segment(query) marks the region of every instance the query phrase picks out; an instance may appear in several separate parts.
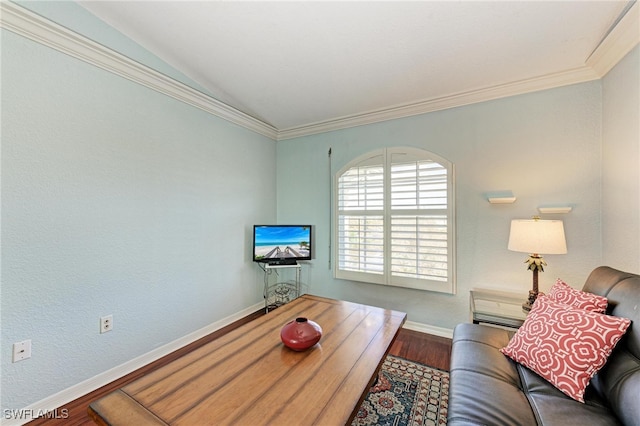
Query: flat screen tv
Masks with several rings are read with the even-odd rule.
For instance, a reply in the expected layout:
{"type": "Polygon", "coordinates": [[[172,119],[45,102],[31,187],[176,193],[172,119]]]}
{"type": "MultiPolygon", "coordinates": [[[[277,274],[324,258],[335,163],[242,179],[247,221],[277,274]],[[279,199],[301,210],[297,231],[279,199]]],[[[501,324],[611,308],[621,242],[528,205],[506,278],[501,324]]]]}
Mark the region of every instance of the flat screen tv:
{"type": "Polygon", "coordinates": [[[268,263],[272,265],[296,265],[297,261],[306,260],[311,260],[312,256],[312,225],[254,225],[253,240],[253,261],[268,263]]]}

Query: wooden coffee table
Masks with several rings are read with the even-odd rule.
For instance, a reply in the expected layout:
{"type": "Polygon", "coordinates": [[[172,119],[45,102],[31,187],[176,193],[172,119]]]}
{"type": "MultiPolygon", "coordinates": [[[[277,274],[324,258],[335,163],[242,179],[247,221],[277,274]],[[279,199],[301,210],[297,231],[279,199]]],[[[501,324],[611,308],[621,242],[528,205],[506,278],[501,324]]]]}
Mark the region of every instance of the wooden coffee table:
{"type": "Polygon", "coordinates": [[[305,295],[217,339],[157,370],[92,403],[88,413],[98,424],[121,425],[194,425],[216,424],[245,425],[306,424],[338,425],[349,424],[354,417],[406,317],[405,313],[353,303],[305,295]],[[317,345],[303,352],[295,352],[284,346],[279,338],[282,325],[298,317],[307,317],[323,327],[323,336],[317,345]]]}

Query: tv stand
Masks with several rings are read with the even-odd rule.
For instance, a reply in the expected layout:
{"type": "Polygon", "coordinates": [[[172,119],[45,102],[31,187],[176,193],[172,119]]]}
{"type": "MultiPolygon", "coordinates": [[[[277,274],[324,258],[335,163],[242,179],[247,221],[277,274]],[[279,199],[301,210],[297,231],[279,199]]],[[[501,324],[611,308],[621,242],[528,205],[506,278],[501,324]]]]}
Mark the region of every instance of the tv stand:
{"type": "Polygon", "coordinates": [[[265,274],[264,281],[264,287],[265,311],[266,313],[295,299],[300,296],[300,278],[301,266],[295,261],[292,263],[284,263],[274,262],[274,264],[268,263],[264,269],[265,274]],[[280,272],[286,273],[288,269],[294,269],[294,280],[282,280],[280,272]],[[270,283],[269,277],[274,273],[277,277],[276,282],[270,283]]]}

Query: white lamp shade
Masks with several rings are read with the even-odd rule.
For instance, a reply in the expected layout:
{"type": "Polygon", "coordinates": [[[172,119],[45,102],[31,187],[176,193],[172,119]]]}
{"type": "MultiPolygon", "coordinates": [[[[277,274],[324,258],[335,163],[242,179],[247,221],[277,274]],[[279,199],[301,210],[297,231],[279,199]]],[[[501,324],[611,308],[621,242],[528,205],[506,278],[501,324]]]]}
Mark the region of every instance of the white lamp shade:
{"type": "Polygon", "coordinates": [[[563,254],[567,253],[566,243],[563,222],[559,220],[545,220],[533,219],[531,220],[512,220],[508,245],[508,249],[512,251],[523,252],[533,254],[563,254]]]}

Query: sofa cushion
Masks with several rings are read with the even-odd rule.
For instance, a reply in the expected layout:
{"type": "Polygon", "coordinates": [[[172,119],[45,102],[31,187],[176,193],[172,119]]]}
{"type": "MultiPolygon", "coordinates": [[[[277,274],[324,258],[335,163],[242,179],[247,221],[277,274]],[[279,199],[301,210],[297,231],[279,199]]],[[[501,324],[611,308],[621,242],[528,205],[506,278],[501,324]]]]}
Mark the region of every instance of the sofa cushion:
{"type": "Polygon", "coordinates": [[[524,323],[518,330],[506,347],[502,348],[501,352],[539,374],[568,396],[580,402],[584,402],[584,392],[591,379],[606,362],[613,349],[630,325],[630,320],[574,308],[568,305],[557,303],[548,296],[542,296],[537,299],[524,323]]]}
{"type": "Polygon", "coordinates": [[[453,425],[530,425],[536,423],[536,416],[529,405],[526,394],[521,391],[521,382],[518,372],[518,364],[498,352],[509,340],[513,333],[503,329],[471,324],[459,324],[455,330],[451,356],[450,381],[457,384],[449,387],[449,399],[448,424],[453,425]],[[492,403],[500,399],[500,404],[492,403]],[[456,407],[452,412],[451,407],[456,407]]]}
{"type": "Polygon", "coordinates": [[[606,266],[602,266],[593,270],[587,279],[582,290],[607,297],[609,302],[607,310],[609,314],[630,319],[632,323],[621,342],[617,346],[606,364],[591,381],[592,385],[600,395],[605,397],[618,418],[625,424],[637,424],[640,417],[640,405],[638,401],[640,390],[640,275],[618,270],[606,266]]]}
{"type": "Polygon", "coordinates": [[[595,312],[604,313],[606,312],[608,302],[607,298],[596,294],[585,292],[575,289],[562,280],[558,278],[547,295],[556,302],[566,304],[579,309],[583,309],[595,312]]]}
{"type": "Polygon", "coordinates": [[[555,425],[582,424],[593,426],[611,426],[620,424],[607,406],[606,401],[589,386],[585,395],[585,403],[581,403],[570,398],[534,372],[500,353],[499,349],[507,345],[514,332],[485,325],[464,323],[458,325],[454,331],[450,370],[450,383],[448,407],[448,426],[488,425],[495,426],[532,425],[542,424],[555,425]]]}

